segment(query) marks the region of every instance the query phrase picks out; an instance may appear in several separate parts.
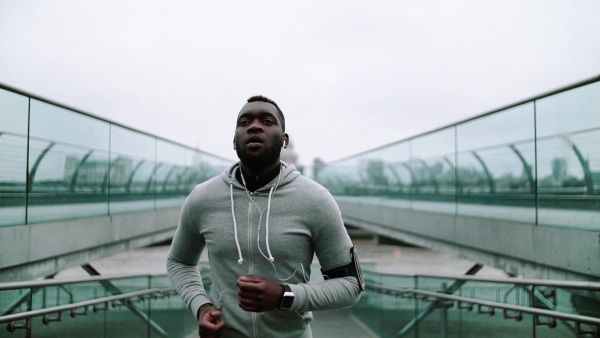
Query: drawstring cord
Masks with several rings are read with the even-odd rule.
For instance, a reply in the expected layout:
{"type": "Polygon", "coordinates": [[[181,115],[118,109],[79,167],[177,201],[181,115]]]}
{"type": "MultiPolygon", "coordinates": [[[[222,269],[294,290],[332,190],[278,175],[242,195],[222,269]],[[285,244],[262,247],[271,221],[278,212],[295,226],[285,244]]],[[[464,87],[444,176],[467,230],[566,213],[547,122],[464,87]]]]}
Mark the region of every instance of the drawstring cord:
{"type": "Polygon", "coordinates": [[[260,225],[259,223],[258,230],[257,243],[259,250],[263,256],[263,257],[267,258],[270,262],[274,262],[274,260],[275,260],[270,251],[269,240],[269,225],[270,209],[272,197],[272,195],[274,191],[274,187],[272,186],[270,190],[269,195],[267,207],[267,211],[265,231],[266,243],[268,257],[266,257],[260,248],[260,225]]]}
{"type": "MultiPolygon", "coordinates": [[[[259,212],[259,222],[257,230],[257,244],[259,251],[264,258],[273,263],[275,259],[272,255],[270,250],[269,237],[269,223],[271,202],[274,194],[279,185],[281,180],[281,175],[282,167],[280,164],[280,171],[278,176],[278,180],[275,186],[271,186],[268,197],[267,209],[266,224],[265,226],[266,228],[265,238],[266,242],[268,257],[263,252],[260,246],[260,232],[262,224],[262,218],[264,211],[261,211],[260,207],[254,201],[246,187],[245,179],[243,173],[240,174],[245,191],[248,197],[252,204],[256,207],[259,212]]],[[[239,247],[238,241],[236,236],[236,243],[239,247]]],[[[231,190],[231,195],[233,199],[233,193],[231,190]]],[[[233,215],[234,219],[236,217],[233,215]]]]}
{"type": "MultiPolygon", "coordinates": [[[[291,279],[297,272],[297,267],[289,277],[285,278],[281,278],[274,264],[275,259],[270,251],[269,236],[269,223],[271,204],[274,194],[280,184],[282,167],[280,165],[280,171],[277,183],[273,186],[271,186],[268,197],[267,208],[267,212],[265,226],[265,238],[268,257],[262,250],[260,244],[260,233],[262,222],[263,212],[253,199],[246,187],[245,176],[241,173],[242,182],[246,193],[252,205],[256,207],[259,212],[259,221],[257,231],[257,246],[262,256],[270,262],[279,280],[284,281],[291,279]]],[[[230,188],[231,208],[234,227],[234,232],[236,245],[239,257],[238,264],[243,264],[243,259],[237,232],[237,224],[234,209],[233,186],[233,182],[230,182],[230,188]]],[[[305,282],[309,280],[305,273],[303,264],[301,262],[300,264],[305,282]]]]}
{"type": "Polygon", "coordinates": [[[233,187],[233,183],[230,183],[230,191],[231,205],[232,219],[233,217],[234,232],[235,240],[238,252],[238,264],[242,264],[243,262],[243,258],[240,245],[239,243],[237,230],[237,226],[234,208],[233,187]]]}

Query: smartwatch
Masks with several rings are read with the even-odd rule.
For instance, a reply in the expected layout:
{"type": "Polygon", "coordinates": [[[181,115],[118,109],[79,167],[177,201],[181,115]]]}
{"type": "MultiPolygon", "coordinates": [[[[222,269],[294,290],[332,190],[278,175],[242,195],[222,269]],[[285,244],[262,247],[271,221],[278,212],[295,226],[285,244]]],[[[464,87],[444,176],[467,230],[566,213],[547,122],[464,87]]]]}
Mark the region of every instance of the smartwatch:
{"type": "Polygon", "coordinates": [[[281,310],[286,311],[290,309],[294,300],[295,296],[291,289],[289,285],[285,284],[282,285],[284,292],[279,306],[279,310],[281,310]]]}

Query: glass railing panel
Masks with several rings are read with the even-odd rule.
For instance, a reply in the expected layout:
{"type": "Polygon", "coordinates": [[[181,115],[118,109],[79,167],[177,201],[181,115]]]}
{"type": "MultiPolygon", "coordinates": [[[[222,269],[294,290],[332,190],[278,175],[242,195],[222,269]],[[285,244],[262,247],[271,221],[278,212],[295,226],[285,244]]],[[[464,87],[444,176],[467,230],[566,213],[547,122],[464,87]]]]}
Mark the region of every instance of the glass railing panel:
{"type": "Polygon", "coordinates": [[[337,196],[359,196],[359,191],[360,179],[357,174],[356,167],[350,164],[334,164],[318,170],[318,180],[333,194],[337,196]]]}
{"type": "Polygon", "coordinates": [[[472,298],[500,303],[524,306],[530,306],[531,302],[531,296],[530,287],[525,286],[499,283],[468,281],[463,284],[461,288],[454,293],[459,296],[463,296],[468,298],[472,298]]]}
{"type": "Polygon", "coordinates": [[[182,179],[182,184],[190,188],[190,192],[195,185],[205,181],[211,177],[210,173],[217,175],[217,169],[215,165],[206,159],[212,158],[205,154],[189,150],[186,154],[187,158],[186,162],[187,166],[185,174],[182,179]]]}
{"type": "MultiPolygon", "coordinates": [[[[360,155],[354,161],[348,161],[343,165],[349,165],[353,166],[358,180],[356,188],[359,195],[384,197],[395,196],[402,194],[404,185],[410,185],[410,176],[402,169],[399,173],[397,166],[400,161],[404,164],[410,163],[405,155],[408,155],[408,145],[405,141],[404,143],[385,147],[360,155]],[[404,150],[404,156],[400,153],[404,150]]],[[[404,189],[405,193],[409,193],[408,189],[404,189]]]]}
{"type": "Polygon", "coordinates": [[[415,278],[410,276],[406,276],[394,274],[386,274],[372,271],[367,268],[365,270],[365,264],[361,264],[363,271],[363,277],[367,284],[383,285],[388,286],[404,288],[415,288],[415,278]]]}
{"type": "Polygon", "coordinates": [[[33,289],[33,295],[29,298],[24,296],[29,296],[29,289],[11,290],[0,293],[4,304],[12,303],[19,299],[24,299],[20,306],[16,312],[26,311],[29,306],[33,309],[40,309],[55,306],[69,304],[123,293],[139,291],[154,287],[169,287],[167,278],[159,285],[152,286],[149,278],[145,276],[98,281],[84,281],[76,283],[69,283],[61,285],[55,285],[39,287],[33,289]],[[28,301],[31,297],[31,306],[28,301]]]}
{"type": "MultiPolygon", "coordinates": [[[[380,337],[392,337],[399,327],[393,325],[399,321],[398,316],[403,317],[410,318],[413,311],[414,305],[410,304],[396,304],[397,300],[395,296],[373,291],[367,288],[362,294],[358,303],[351,308],[351,313],[380,337]]],[[[408,287],[412,287],[411,279],[407,278],[409,286],[399,281],[403,280],[396,275],[381,274],[363,268],[363,277],[367,285],[380,285],[393,286],[400,285],[408,287]]]]}
{"type": "MultiPolygon", "coordinates": [[[[351,308],[351,313],[380,337],[384,338],[389,337],[398,337],[398,332],[408,323],[412,320],[415,315],[415,299],[399,297],[395,295],[376,292],[368,290],[363,292],[362,296],[358,303],[351,308]]],[[[411,330],[404,337],[418,337],[415,330],[411,330]]]]}
{"type": "Polygon", "coordinates": [[[213,177],[220,175],[224,170],[229,168],[234,163],[232,161],[218,157],[213,155],[190,149],[186,150],[186,160],[187,166],[179,183],[179,189],[183,191],[190,191],[197,185],[213,177]]]}
{"type": "MultiPolygon", "coordinates": [[[[32,317],[32,337],[166,337],[187,337],[190,333],[197,332],[197,323],[190,311],[186,309],[180,297],[170,296],[171,297],[151,298],[143,300],[136,299],[106,304],[98,304],[96,312],[93,306],[88,306],[86,311],[82,308],[75,309],[76,314],[73,318],[70,311],[63,311],[59,321],[53,321],[46,325],[42,323],[43,317],[32,317]]],[[[3,337],[26,337],[25,330],[18,330],[14,333],[10,333],[0,334],[3,337]]],[[[57,314],[50,314],[49,318],[54,319],[58,318],[57,314]]],[[[26,321],[21,321],[17,323],[22,325],[26,321]]],[[[49,303],[48,306],[55,306],[49,303]]]]}
{"type": "Polygon", "coordinates": [[[528,103],[457,125],[457,163],[458,215],[503,219],[508,219],[522,222],[535,223],[535,172],[534,123],[534,103],[528,103]]]}
{"type": "MultiPolygon", "coordinates": [[[[181,297],[173,295],[169,297],[152,300],[150,304],[150,315],[151,319],[154,323],[168,334],[168,337],[186,337],[197,336],[198,328],[198,322],[192,313],[185,305],[181,297]]],[[[148,337],[157,338],[162,337],[158,330],[152,329],[148,337]]]]}
{"type": "Polygon", "coordinates": [[[28,216],[28,223],[32,223],[91,216],[106,215],[108,211],[108,192],[104,183],[104,178],[108,169],[108,146],[109,124],[90,117],[32,99],[31,104],[29,165],[30,181],[28,216]]]}
{"type": "Polygon", "coordinates": [[[600,215],[597,210],[600,198],[600,81],[586,86],[574,89],[536,101],[538,148],[538,223],[542,225],[551,225],[593,230],[600,230],[600,215]]]}
{"type": "Polygon", "coordinates": [[[537,287],[533,289],[533,302],[534,306],[544,309],[549,309],[572,314],[596,318],[600,318],[600,291],[591,291],[579,289],[560,288],[548,287],[537,287]]]}
{"type": "MultiPolygon", "coordinates": [[[[420,299],[416,299],[416,303],[415,312],[416,316],[422,316],[422,318],[409,332],[415,332],[416,337],[423,338],[453,337],[457,337],[454,335],[449,335],[449,331],[448,326],[449,316],[447,311],[443,311],[435,306],[434,302],[420,299]]],[[[403,331],[408,329],[403,326],[403,331]]]]}
{"type": "Polygon", "coordinates": [[[455,128],[451,127],[442,130],[421,136],[410,141],[411,155],[410,167],[414,178],[412,197],[411,209],[453,214],[456,212],[456,190],[455,173],[456,169],[455,150],[455,128]]]}
{"type": "Polygon", "coordinates": [[[319,168],[315,172],[315,178],[336,196],[350,196],[357,197],[362,196],[364,201],[368,202],[373,197],[380,197],[402,199],[404,203],[398,203],[398,207],[408,208],[410,205],[409,198],[412,186],[412,178],[409,160],[409,142],[401,142],[364,154],[344,160],[319,168]]]}
{"type": "Polygon", "coordinates": [[[188,166],[190,166],[190,175],[187,182],[190,188],[213,177],[221,174],[224,170],[229,168],[234,162],[210,154],[197,152],[198,151],[192,151],[191,156],[188,161],[188,166]]]}
{"type": "Polygon", "coordinates": [[[0,226],[7,225],[26,224],[26,191],[27,169],[27,145],[28,123],[28,107],[29,101],[27,97],[0,89],[0,118],[2,122],[0,126],[0,226]]]}
{"type": "Polygon", "coordinates": [[[84,148],[96,149],[104,151],[108,151],[109,147],[109,123],[82,114],[33,99],[32,98],[31,103],[30,133],[32,137],[48,140],[62,144],[78,145],[84,148]]]}
{"type": "Polygon", "coordinates": [[[159,276],[153,276],[149,281],[149,287],[152,288],[169,288],[173,286],[169,278],[165,275],[161,275],[159,276]]]}
{"type": "MultiPolygon", "coordinates": [[[[88,309],[87,315],[77,315],[73,318],[70,311],[66,311],[62,313],[60,321],[53,321],[46,325],[43,322],[43,317],[37,317],[31,318],[32,322],[31,337],[42,338],[60,337],[63,338],[74,338],[79,337],[102,338],[106,337],[104,330],[105,324],[104,313],[95,313],[88,309]]],[[[51,314],[50,319],[57,319],[57,314],[51,314]]],[[[12,334],[5,336],[8,338],[13,338],[12,334]]]]}
{"type": "Polygon", "coordinates": [[[111,125],[111,156],[110,179],[110,213],[117,213],[130,212],[132,211],[154,209],[156,193],[155,184],[155,177],[157,165],[156,158],[156,141],[153,137],[118,126],[111,125]]]}
{"type": "MultiPolygon", "coordinates": [[[[197,331],[197,323],[193,315],[185,306],[181,297],[174,295],[143,299],[135,298],[130,302],[109,303],[107,308],[103,303],[98,305],[99,310],[95,312],[93,306],[88,306],[86,315],[77,315],[74,319],[70,315],[70,311],[63,311],[61,321],[53,322],[48,325],[42,325],[42,317],[33,318],[33,327],[32,331],[35,337],[95,337],[95,335],[82,335],[84,329],[91,330],[100,337],[165,337],[164,332],[169,337],[186,337],[189,333],[197,331]]],[[[25,297],[25,301],[12,313],[25,312],[31,309],[35,310],[63,305],[112,296],[119,293],[133,292],[148,289],[150,284],[152,288],[171,287],[168,277],[164,276],[153,278],[143,276],[103,281],[92,281],[42,287],[35,291],[29,303],[29,298],[25,297]]],[[[5,307],[24,295],[29,295],[29,289],[3,291],[0,295],[1,304],[5,307]]],[[[21,337],[19,331],[11,336],[21,337]]],[[[81,313],[84,309],[77,309],[76,313],[81,313]]],[[[57,314],[51,314],[50,318],[56,318],[57,314]]]]}
{"type": "Polygon", "coordinates": [[[157,187],[157,208],[168,207],[180,207],[190,191],[189,186],[184,182],[187,169],[187,149],[182,146],[162,140],[157,140],[157,155],[158,169],[156,173],[157,187]]]}
{"type": "Polygon", "coordinates": [[[37,158],[31,169],[35,168],[35,175],[31,174],[28,215],[28,223],[32,223],[100,215],[106,215],[108,211],[108,195],[106,187],[102,182],[108,167],[108,152],[84,148],[77,146],[61,144],[35,139],[30,139],[30,166],[32,158],[37,158]]]}
{"type": "Polygon", "coordinates": [[[109,310],[105,312],[105,318],[106,324],[105,329],[106,337],[149,337],[151,328],[148,321],[143,319],[144,318],[150,319],[150,311],[149,300],[131,302],[123,301],[122,300],[121,305],[115,307],[111,306],[109,310]]]}
{"type": "Polygon", "coordinates": [[[110,281],[110,286],[106,287],[110,290],[119,290],[123,293],[133,292],[147,289],[151,288],[151,282],[149,278],[145,276],[141,277],[122,279],[115,279],[110,281]]]}
{"type": "Polygon", "coordinates": [[[91,116],[5,90],[0,88],[0,116],[3,122],[0,128],[0,226],[61,220],[151,209],[158,207],[172,207],[180,205],[194,186],[218,174],[231,165],[233,161],[161,140],[159,146],[155,137],[124,127],[118,126],[91,116]],[[163,161],[157,161],[157,154],[163,161]]]}
{"type": "Polygon", "coordinates": [[[17,290],[6,290],[0,291],[0,316],[5,315],[27,311],[31,309],[31,304],[30,300],[32,299],[31,293],[29,289],[21,289],[17,290]]]}
{"type": "MultiPolygon", "coordinates": [[[[515,319],[504,319],[501,310],[495,309],[492,316],[490,308],[484,307],[479,308],[474,304],[471,310],[465,309],[458,309],[456,304],[448,310],[454,318],[458,317],[459,321],[450,323],[449,329],[455,337],[467,338],[484,337],[510,338],[521,337],[533,337],[533,320],[532,316],[526,314],[522,314],[522,319],[518,321],[515,319]]],[[[536,336],[539,337],[551,337],[549,336],[536,336]]],[[[461,304],[462,307],[468,304],[461,304]]],[[[512,315],[515,314],[508,312],[512,315]]]]}
{"type": "MultiPolygon", "coordinates": [[[[156,299],[150,298],[150,318],[155,326],[159,327],[167,333],[169,337],[185,337],[197,335],[198,323],[192,312],[188,309],[180,296],[175,294],[169,296],[156,299]]],[[[172,288],[171,280],[165,275],[153,276],[149,281],[151,288],[172,288]]],[[[205,266],[202,270],[202,275],[205,282],[205,288],[210,293],[210,272],[205,266]]],[[[148,337],[162,337],[158,330],[151,329],[148,337]]]]}

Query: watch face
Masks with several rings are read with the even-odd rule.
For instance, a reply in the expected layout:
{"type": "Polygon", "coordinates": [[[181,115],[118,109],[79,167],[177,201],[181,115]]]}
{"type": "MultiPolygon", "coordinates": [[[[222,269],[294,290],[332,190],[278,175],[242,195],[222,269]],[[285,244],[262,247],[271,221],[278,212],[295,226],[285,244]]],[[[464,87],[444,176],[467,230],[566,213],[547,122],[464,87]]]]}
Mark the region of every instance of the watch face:
{"type": "Polygon", "coordinates": [[[285,290],[280,304],[279,309],[284,310],[289,310],[291,307],[295,296],[291,289],[288,285],[283,285],[284,290],[285,290]]]}
{"type": "Polygon", "coordinates": [[[294,295],[292,294],[290,295],[289,296],[287,292],[284,295],[284,296],[281,303],[281,308],[284,309],[290,309],[294,299],[294,295]]]}

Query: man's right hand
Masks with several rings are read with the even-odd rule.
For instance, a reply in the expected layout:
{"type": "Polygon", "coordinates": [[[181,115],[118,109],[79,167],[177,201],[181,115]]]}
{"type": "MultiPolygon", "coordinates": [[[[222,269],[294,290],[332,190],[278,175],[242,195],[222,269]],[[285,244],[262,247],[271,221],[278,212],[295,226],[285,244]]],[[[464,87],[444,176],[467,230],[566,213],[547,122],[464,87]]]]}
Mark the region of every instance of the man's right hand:
{"type": "Polygon", "coordinates": [[[200,338],[216,338],[221,337],[224,326],[224,322],[220,320],[221,312],[215,307],[211,304],[204,304],[199,310],[199,334],[200,338]]]}

